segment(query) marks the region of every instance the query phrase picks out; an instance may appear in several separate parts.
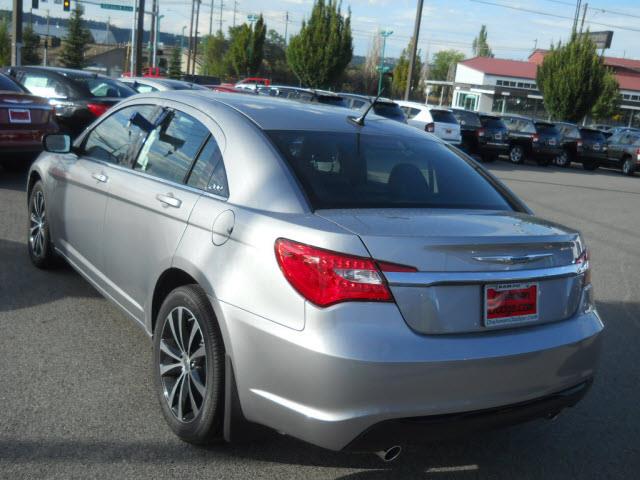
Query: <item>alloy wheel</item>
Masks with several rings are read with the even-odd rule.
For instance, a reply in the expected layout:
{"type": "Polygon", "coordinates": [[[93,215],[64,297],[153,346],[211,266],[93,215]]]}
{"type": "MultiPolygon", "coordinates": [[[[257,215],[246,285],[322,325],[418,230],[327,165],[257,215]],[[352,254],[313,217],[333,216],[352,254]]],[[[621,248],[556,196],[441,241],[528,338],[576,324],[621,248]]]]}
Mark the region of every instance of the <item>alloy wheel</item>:
{"type": "Polygon", "coordinates": [[[630,159],[626,159],[623,164],[622,169],[622,170],[625,175],[629,175],[631,173],[632,167],[632,160],[630,159]]]}
{"type": "Polygon", "coordinates": [[[46,217],[44,195],[42,191],[37,191],[32,201],[30,216],[29,242],[31,250],[36,257],[43,257],[45,253],[46,243],[45,233],[46,223],[46,217]]]}
{"type": "Polygon", "coordinates": [[[207,358],[203,334],[197,319],[191,311],[184,307],[176,307],[165,317],[160,340],[159,371],[165,400],[176,419],[185,424],[195,419],[202,408],[205,398],[207,381],[206,372],[206,366],[207,358]]]}
{"type": "Polygon", "coordinates": [[[519,163],[522,161],[523,153],[521,147],[515,147],[511,149],[510,154],[510,158],[513,163],[519,163]]]}

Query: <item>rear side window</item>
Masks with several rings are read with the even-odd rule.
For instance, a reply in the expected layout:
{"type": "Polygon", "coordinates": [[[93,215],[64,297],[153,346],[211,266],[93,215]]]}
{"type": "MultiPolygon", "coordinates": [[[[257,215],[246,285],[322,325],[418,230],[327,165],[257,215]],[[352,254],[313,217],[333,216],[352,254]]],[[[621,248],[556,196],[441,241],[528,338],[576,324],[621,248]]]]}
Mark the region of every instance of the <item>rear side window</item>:
{"type": "Polygon", "coordinates": [[[22,81],[23,85],[32,93],[39,96],[47,98],[66,99],[69,95],[68,90],[63,82],[46,73],[41,73],[25,72],[22,81]]]}
{"type": "Polygon", "coordinates": [[[405,113],[408,119],[412,119],[416,117],[421,111],[420,109],[406,106],[402,106],[401,108],[405,113]]]}
{"type": "Polygon", "coordinates": [[[202,123],[190,116],[181,112],[171,111],[149,135],[135,163],[134,169],[167,180],[179,183],[184,182],[198,153],[209,134],[208,130],[202,123]]]}
{"type": "Polygon", "coordinates": [[[378,115],[387,118],[401,121],[405,121],[406,118],[403,112],[398,105],[394,104],[382,103],[376,103],[373,108],[374,112],[378,115]]]}
{"type": "Polygon", "coordinates": [[[453,113],[447,110],[441,110],[431,109],[430,112],[434,122],[444,123],[457,124],[458,122],[455,117],[453,113]]]}
{"type": "Polygon", "coordinates": [[[135,94],[136,92],[134,89],[120,82],[115,81],[108,78],[98,77],[71,77],[75,83],[81,86],[90,93],[91,97],[106,98],[125,98],[135,94]]]}
{"type": "Polygon", "coordinates": [[[0,75],[0,91],[11,92],[15,92],[22,93],[24,90],[15,82],[6,76],[1,74],[0,75]]]}
{"type": "Polygon", "coordinates": [[[495,188],[490,181],[453,149],[443,144],[424,138],[327,132],[299,131],[272,131],[267,132],[283,155],[303,187],[314,209],[331,208],[457,208],[501,210],[512,210],[507,201],[495,188]]]}
{"type": "Polygon", "coordinates": [[[453,114],[456,118],[460,124],[470,127],[476,127],[478,128],[482,126],[478,115],[474,114],[475,113],[459,110],[454,110],[453,114]]]}
{"type": "Polygon", "coordinates": [[[149,85],[143,84],[136,84],[135,83],[134,88],[138,93],[148,93],[157,91],[158,89],[149,85]]]}
{"type": "Polygon", "coordinates": [[[217,143],[214,138],[210,136],[200,154],[189,176],[187,183],[188,185],[219,196],[228,197],[228,187],[226,173],[223,162],[222,155],[217,143]]]}
{"type": "Polygon", "coordinates": [[[581,137],[586,140],[590,140],[596,142],[600,142],[602,143],[606,141],[606,139],[603,133],[598,131],[586,129],[581,129],[583,130],[580,130],[581,137]]]}
{"type": "Polygon", "coordinates": [[[137,145],[139,140],[147,134],[140,128],[130,123],[130,119],[134,113],[139,112],[147,121],[152,121],[155,107],[148,105],[138,105],[124,108],[110,115],[89,133],[84,143],[83,151],[85,156],[93,159],[121,165],[129,165],[130,150],[137,145]]]}

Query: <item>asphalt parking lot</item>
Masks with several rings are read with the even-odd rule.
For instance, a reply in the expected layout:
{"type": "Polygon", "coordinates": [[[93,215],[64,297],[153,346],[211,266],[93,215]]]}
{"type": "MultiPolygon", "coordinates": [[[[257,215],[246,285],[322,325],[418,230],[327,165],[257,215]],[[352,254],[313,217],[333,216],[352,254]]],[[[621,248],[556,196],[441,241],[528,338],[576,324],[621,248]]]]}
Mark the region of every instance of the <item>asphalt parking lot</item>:
{"type": "Polygon", "coordinates": [[[26,250],[26,199],[23,174],[0,173],[0,478],[264,478],[347,479],[428,478],[559,479],[637,478],[640,464],[640,174],[631,179],[613,171],[585,172],[576,167],[567,170],[511,165],[501,162],[490,166],[540,216],[581,229],[591,248],[598,308],[607,326],[601,368],[593,389],[583,402],[553,421],[538,421],[504,430],[446,442],[435,442],[425,448],[407,448],[397,462],[387,465],[372,455],[333,453],[274,433],[262,441],[248,445],[197,448],[180,442],[164,424],[150,381],[151,347],[145,334],[68,267],[48,273],[31,267],[26,250]]]}

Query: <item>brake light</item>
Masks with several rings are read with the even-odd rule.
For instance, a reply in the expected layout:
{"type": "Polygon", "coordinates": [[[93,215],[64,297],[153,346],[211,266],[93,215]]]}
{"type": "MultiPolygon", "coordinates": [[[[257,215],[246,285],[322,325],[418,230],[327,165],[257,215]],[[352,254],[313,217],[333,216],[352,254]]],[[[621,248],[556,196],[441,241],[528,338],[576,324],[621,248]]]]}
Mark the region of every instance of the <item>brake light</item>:
{"type": "Polygon", "coordinates": [[[590,260],[589,250],[586,248],[584,248],[581,253],[575,261],[576,264],[583,266],[584,280],[584,286],[591,284],[591,271],[590,264],[589,260],[590,260]]]}
{"type": "Polygon", "coordinates": [[[90,103],[86,105],[88,109],[94,116],[99,117],[109,109],[109,106],[105,104],[99,103],[90,103]]]}
{"type": "Polygon", "coordinates": [[[394,301],[381,271],[397,272],[408,271],[417,271],[414,268],[382,262],[378,264],[371,258],[353,256],[326,250],[284,239],[278,239],[275,243],[275,252],[278,263],[286,279],[304,298],[320,307],[326,307],[343,301],[374,301],[387,302],[394,301]]]}
{"type": "Polygon", "coordinates": [[[427,123],[425,126],[425,131],[431,133],[433,133],[435,129],[435,127],[434,123],[427,123]]]}
{"type": "Polygon", "coordinates": [[[539,134],[535,133],[537,134],[533,134],[532,139],[533,142],[537,142],[541,139],[540,138],[539,134]]]}
{"type": "Polygon", "coordinates": [[[640,160],[640,149],[639,147],[636,151],[637,159],[640,160]]]}
{"type": "Polygon", "coordinates": [[[578,140],[577,142],[577,146],[578,148],[582,148],[583,146],[583,142],[582,140],[578,140]]]}
{"type": "Polygon", "coordinates": [[[485,129],[481,128],[477,130],[477,136],[480,137],[484,137],[485,135],[485,129]]]}

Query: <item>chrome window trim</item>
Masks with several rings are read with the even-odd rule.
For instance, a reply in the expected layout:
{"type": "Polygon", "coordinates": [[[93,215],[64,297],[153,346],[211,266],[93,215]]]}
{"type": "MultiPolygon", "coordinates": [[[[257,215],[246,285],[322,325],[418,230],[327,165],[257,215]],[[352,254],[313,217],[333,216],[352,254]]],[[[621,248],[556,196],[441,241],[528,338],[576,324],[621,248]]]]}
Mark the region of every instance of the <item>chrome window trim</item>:
{"type": "Polygon", "coordinates": [[[573,264],[549,268],[509,271],[479,272],[385,272],[384,274],[390,286],[409,287],[426,287],[440,285],[455,285],[531,281],[576,276],[584,273],[586,267],[582,264],[573,264]]]}

